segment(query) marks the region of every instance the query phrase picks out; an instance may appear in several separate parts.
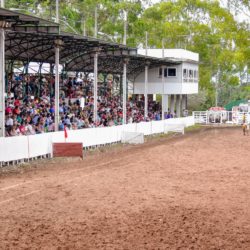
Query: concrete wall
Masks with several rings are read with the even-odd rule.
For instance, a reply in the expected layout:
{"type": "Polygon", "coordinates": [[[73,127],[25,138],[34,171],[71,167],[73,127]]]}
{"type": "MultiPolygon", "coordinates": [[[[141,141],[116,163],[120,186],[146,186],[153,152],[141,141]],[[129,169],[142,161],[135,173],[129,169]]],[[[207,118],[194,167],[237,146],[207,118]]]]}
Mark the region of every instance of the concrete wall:
{"type": "MultiPolygon", "coordinates": [[[[181,74],[182,70],[182,66],[180,65],[173,65],[166,68],[176,68],[176,77],[164,77],[164,83],[180,83],[182,80],[182,76],[181,74]]],[[[161,67],[156,67],[158,68],[153,68],[149,69],[148,74],[148,82],[151,83],[162,83],[162,78],[163,77],[159,76],[159,68],[161,67]]],[[[137,77],[136,76],[135,83],[143,83],[144,85],[145,79],[145,72],[141,72],[137,77]]]]}
{"type": "MultiPolygon", "coordinates": [[[[87,147],[117,142],[121,141],[122,131],[144,133],[142,134],[147,135],[159,133],[163,133],[166,125],[170,124],[175,125],[183,124],[186,127],[194,125],[194,120],[193,115],[189,117],[177,118],[158,121],[135,123],[118,126],[98,128],[92,128],[77,130],[69,130],[68,135],[67,142],[79,142],[83,144],[83,147],[87,147]]],[[[64,130],[59,132],[47,133],[36,135],[27,136],[7,137],[0,137],[0,165],[5,162],[27,159],[44,155],[48,154],[52,154],[52,142],[65,142],[64,134],[64,130]]]]}
{"type": "MultiPolygon", "coordinates": [[[[182,49],[164,49],[164,58],[173,58],[181,60],[188,60],[199,61],[199,54],[194,52],[182,49]]],[[[163,56],[162,49],[148,49],[147,52],[148,56],[150,56],[160,58],[163,56]]],[[[144,49],[138,49],[138,54],[142,55],[146,55],[146,50],[144,49]]]]}
{"type": "MultiPolygon", "coordinates": [[[[187,62],[180,64],[167,67],[165,68],[176,68],[176,76],[164,77],[163,81],[162,83],[162,78],[159,74],[159,67],[149,69],[148,82],[148,94],[194,94],[198,93],[198,81],[195,82],[194,80],[190,81],[188,79],[184,82],[183,75],[183,71],[184,67],[188,72],[191,68],[194,72],[195,69],[198,73],[198,64],[186,63],[187,62]]],[[[134,82],[134,94],[144,94],[145,72],[143,72],[137,76],[134,82]]]]}

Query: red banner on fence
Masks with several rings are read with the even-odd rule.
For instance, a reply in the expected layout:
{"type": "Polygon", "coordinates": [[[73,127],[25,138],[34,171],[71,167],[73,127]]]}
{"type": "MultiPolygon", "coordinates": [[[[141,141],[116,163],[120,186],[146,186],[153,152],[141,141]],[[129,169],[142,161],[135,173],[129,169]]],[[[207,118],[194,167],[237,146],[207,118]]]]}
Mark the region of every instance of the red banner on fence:
{"type": "Polygon", "coordinates": [[[79,157],[83,158],[83,147],[82,143],[53,143],[53,157],[79,157]]]}

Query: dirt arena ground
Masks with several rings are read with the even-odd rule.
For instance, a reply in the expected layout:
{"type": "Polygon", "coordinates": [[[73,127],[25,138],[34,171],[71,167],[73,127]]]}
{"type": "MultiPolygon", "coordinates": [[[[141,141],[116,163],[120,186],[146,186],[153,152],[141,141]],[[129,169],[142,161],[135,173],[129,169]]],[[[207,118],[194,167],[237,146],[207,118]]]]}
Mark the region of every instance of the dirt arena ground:
{"type": "Polygon", "coordinates": [[[250,249],[250,136],[243,137],[239,129],[209,129],[187,134],[173,139],[163,138],[154,139],[142,146],[119,146],[107,151],[88,155],[83,161],[77,160],[53,160],[27,169],[23,168],[18,172],[1,173],[0,178],[0,249],[126,249],[130,250],[145,249],[242,249],[246,250],[250,249]]]}

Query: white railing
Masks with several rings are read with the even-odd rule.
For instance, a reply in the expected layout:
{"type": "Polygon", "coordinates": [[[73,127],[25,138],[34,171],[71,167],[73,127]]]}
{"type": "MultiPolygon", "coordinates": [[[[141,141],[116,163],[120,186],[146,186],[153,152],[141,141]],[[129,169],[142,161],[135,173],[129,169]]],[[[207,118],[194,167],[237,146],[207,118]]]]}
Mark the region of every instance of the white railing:
{"type": "Polygon", "coordinates": [[[206,111],[194,111],[193,114],[195,124],[206,124],[208,123],[207,118],[208,116],[206,111]]]}
{"type": "MultiPolygon", "coordinates": [[[[188,117],[169,119],[163,121],[159,121],[145,122],[129,124],[118,126],[98,128],[93,128],[77,130],[69,130],[68,135],[67,142],[82,142],[84,147],[88,147],[108,144],[118,142],[120,142],[122,137],[122,131],[135,132],[139,132],[145,135],[157,134],[158,133],[163,133],[166,125],[171,124],[184,124],[186,127],[194,125],[194,119],[192,116],[188,117]]],[[[59,132],[47,133],[36,135],[26,136],[10,137],[0,138],[0,162],[1,164],[12,161],[23,160],[46,155],[52,155],[52,142],[64,142],[64,131],[59,132]]]]}
{"type": "MultiPolygon", "coordinates": [[[[238,125],[242,124],[243,118],[243,112],[231,111],[194,111],[193,114],[195,124],[233,124],[238,125]]],[[[244,115],[246,115],[246,122],[250,122],[250,115],[249,113],[244,115]]]]}

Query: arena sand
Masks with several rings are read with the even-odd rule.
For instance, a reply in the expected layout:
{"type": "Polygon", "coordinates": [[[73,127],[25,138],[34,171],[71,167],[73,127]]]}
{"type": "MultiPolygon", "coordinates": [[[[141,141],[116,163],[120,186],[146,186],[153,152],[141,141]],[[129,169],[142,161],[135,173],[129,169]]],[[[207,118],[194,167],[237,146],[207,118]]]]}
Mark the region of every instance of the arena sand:
{"type": "Polygon", "coordinates": [[[250,136],[243,136],[240,129],[209,129],[172,139],[160,138],[140,146],[119,147],[104,153],[89,155],[82,160],[48,162],[46,167],[38,167],[30,170],[0,176],[0,249],[126,249],[130,250],[145,249],[250,249],[250,136]]]}

